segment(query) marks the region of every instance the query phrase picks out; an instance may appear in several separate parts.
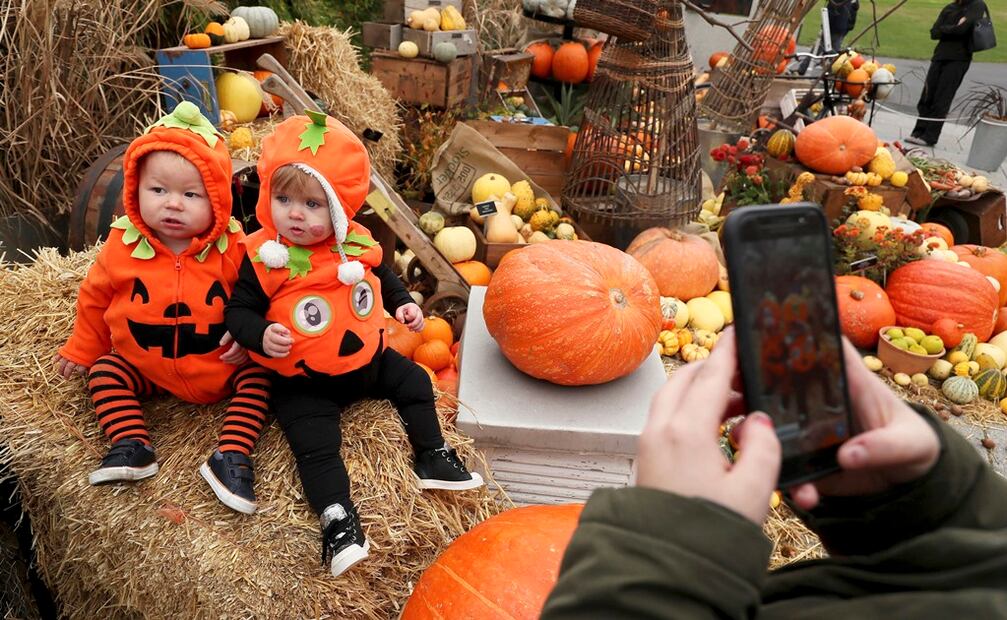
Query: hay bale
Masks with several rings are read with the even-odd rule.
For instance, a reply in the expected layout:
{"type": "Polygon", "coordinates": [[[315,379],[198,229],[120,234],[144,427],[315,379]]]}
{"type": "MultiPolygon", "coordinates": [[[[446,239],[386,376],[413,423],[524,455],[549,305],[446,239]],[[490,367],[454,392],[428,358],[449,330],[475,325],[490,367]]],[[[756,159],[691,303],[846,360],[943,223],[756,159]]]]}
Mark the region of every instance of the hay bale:
{"type": "MultiPolygon", "coordinates": [[[[462,493],[419,492],[410,478],[411,451],[394,409],[385,401],[363,401],[344,415],[344,453],[365,531],[371,543],[371,557],[338,580],[320,566],[320,536],[317,520],[302,498],[293,458],[276,423],[265,429],[255,456],[260,513],[252,516],[239,515],[218,503],[196,468],[214,448],[223,407],[190,405],[166,398],[144,404],[162,470],[152,479],[119,487],[90,487],[85,477],[107,449],[81,378],[64,382],[52,369],[51,355],[70,333],[77,286],[92,261],[94,251],[63,257],[48,248],[29,267],[0,269],[0,386],[0,462],[18,475],[24,506],[31,515],[36,537],[39,567],[69,617],[217,618],[222,617],[394,618],[420,573],[450,541],[477,523],[506,507],[487,491],[462,493]]],[[[468,439],[446,428],[446,435],[468,463],[480,459],[468,439]]]]}
{"type": "Polygon", "coordinates": [[[402,151],[399,136],[400,123],[396,102],[377,78],[366,73],[361,69],[359,51],[350,41],[351,32],[323,26],[316,27],[298,21],[281,24],[278,34],[287,38],[286,45],[288,56],[287,68],[306,90],[310,91],[327,103],[329,114],[338,119],[359,135],[366,127],[383,132],[381,140],[369,148],[373,164],[378,171],[390,178],[394,164],[402,151]]]}

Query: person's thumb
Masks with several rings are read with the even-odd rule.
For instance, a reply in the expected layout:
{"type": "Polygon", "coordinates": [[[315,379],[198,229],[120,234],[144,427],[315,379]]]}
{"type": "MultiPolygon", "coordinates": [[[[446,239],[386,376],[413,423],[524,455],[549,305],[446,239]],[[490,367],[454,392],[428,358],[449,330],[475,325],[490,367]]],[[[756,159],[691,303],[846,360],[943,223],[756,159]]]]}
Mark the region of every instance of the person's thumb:
{"type": "Polygon", "coordinates": [[[742,427],[739,448],[740,454],[731,471],[731,478],[738,481],[738,489],[744,489],[744,493],[758,499],[759,504],[768,507],[768,502],[771,492],[775,489],[781,465],[781,445],[776,435],[772,420],[763,412],[756,412],[749,415],[742,427]]]}
{"type": "Polygon", "coordinates": [[[923,457],[915,439],[915,430],[897,422],[893,422],[883,427],[862,433],[850,439],[840,448],[837,457],[840,466],[846,470],[858,470],[897,467],[914,464],[923,457]]]}

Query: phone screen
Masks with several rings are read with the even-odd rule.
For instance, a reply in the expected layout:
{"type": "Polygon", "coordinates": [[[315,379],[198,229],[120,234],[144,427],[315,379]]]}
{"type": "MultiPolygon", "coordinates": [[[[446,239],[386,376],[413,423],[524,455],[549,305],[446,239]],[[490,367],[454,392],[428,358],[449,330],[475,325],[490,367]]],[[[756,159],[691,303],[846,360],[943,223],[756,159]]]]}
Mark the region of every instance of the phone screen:
{"type": "Polygon", "coordinates": [[[782,446],[785,471],[780,476],[792,479],[813,477],[813,470],[834,467],[834,452],[850,435],[850,417],[831,262],[831,241],[825,221],[818,208],[775,207],[775,211],[765,211],[765,216],[742,217],[727,250],[739,343],[742,370],[749,409],[765,411],[773,420],[782,446]],[[788,467],[788,459],[797,460],[797,472],[788,467]]]}

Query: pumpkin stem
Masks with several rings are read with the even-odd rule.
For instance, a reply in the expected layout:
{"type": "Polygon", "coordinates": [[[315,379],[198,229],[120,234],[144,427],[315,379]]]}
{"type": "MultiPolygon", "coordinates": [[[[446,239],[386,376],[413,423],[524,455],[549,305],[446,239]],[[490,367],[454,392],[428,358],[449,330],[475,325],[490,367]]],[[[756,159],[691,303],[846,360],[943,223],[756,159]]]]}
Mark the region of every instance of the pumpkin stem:
{"type": "Polygon", "coordinates": [[[610,299],[617,307],[621,308],[625,308],[628,304],[627,299],[625,295],[621,289],[616,288],[612,288],[610,291],[610,299]]]}
{"type": "Polygon", "coordinates": [[[858,290],[851,290],[850,297],[858,301],[863,300],[865,295],[862,291],[858,290]]]}

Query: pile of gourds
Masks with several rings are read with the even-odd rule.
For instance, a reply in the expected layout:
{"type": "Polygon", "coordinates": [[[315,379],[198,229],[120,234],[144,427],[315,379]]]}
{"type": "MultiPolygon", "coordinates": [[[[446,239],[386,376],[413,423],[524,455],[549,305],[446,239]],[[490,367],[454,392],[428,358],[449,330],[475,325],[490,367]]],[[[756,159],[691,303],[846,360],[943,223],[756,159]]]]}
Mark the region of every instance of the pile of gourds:
{"type": "Polygon", "coordinates": [[[275,33],[279,26],[279,20],[277,14],[270,7],[254,6],[241,6],[235,8],[231,13],[231,17],[223,23],[211,22],[206,26],[203,33],[195,33],[186,35],[183,39],[183,45],[191,49],[202,49],[227,43],[236,43],[252,38],[265,38],[275,33]]]}

